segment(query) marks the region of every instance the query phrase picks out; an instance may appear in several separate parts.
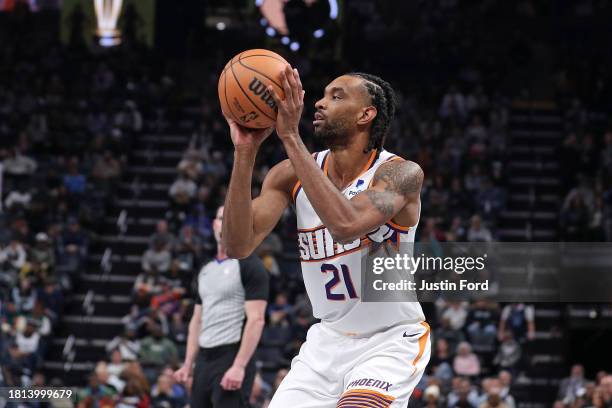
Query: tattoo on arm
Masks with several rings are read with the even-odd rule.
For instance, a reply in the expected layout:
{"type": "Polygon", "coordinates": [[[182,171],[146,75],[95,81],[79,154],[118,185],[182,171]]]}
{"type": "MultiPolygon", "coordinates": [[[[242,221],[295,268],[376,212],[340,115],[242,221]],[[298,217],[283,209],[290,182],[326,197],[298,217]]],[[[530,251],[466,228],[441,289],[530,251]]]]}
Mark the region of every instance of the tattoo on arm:
{"type": "Polygon", "coordinates": [[[386,216],[390,216],[394,215],[392,200],[393,200],[393,194],[387,191],[381,192],[371,190],[367,190],[362,192],[369,198],[371,202],[378,211],[382,214],[386,216]]]}
{"type": "Polygon", "coordinates": [[[424,175],[422,170],[419,165],[413,162],[406,161],[402,162],[392,162],[381,166],[377,171],[373,179],[373,183],[385,182],[385,190],[403,195],[411,194],[419,191],[422,184],[424,175]]]}
{"type": "Polygon", "coordinates": [[[367,196],[374,207],[382,214],[387,217],[391,217],[395,214],[393,200],[396,195],[400,194],[405,196],[420,191],[423,180],[423,172],[419,165],[408,161],[399,163],[391,163],[381,166],[374,175],[373,182],[375,184],[382,182],[385,184],[384,191],[367,190],[362,193],[367,196]]]}

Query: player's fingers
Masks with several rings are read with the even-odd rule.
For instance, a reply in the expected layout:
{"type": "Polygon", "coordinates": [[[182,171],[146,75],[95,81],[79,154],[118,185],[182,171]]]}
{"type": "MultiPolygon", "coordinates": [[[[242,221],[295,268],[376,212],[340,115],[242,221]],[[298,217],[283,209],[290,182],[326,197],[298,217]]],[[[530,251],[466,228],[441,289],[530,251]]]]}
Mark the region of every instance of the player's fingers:
{"type": "Polygon", "coordinates": [[[293,91],[288,78],[289,75],[287,71],[291,69],[289,64],[285,70],[281,72],[281,84],[282,84],[285,95],[285,101],[293,101],[293,97],[292,93],[293,91]]]}
{"type": "Polygon", "coordinates": [[[303,95],[304,93],[303,88],[299,74],[297,68],[293,70],[294,72],[294,79],[297,85],[297,92],[298,102],[303,102],[303,95]]]}
{"type": "Polygon", "coordinates": [[[298,83],[296,79],[295,69],[290,69],[292,70],[287,70],[286,74],[287,80],[291,89],[291,97],[294,104],[299,104],[299,102],[301,91],[299,87],[298,83]]]}
{"type": "Polygon", "coordinates": [[[281,109],[283,105],[283,101],[280,97],[276,92],[272,86],[268,86],[267,90],[272,96],[272,97],[276,104],[279,109],[281,109]]]}

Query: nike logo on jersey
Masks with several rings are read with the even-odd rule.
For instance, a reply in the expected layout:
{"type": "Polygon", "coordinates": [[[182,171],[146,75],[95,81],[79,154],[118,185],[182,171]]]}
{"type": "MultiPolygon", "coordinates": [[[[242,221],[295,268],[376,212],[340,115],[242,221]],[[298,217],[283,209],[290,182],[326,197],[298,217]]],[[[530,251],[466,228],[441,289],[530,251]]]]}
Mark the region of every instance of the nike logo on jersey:
{"type": "Polygon", "coordinates": [[[418,335],[420,333],[416,333],[408,335],[406,332],[404,332],[403,337],[414,337],[418,335]]]}
{"type": "Polygon", "coordinates": [[[350,382],[346,389],[353,387],[360,386],[365,386],[379,388],[385,391],[389,392],[389,388],[394,385],[385,381],[369,378],[363,378],[350,382]]]}

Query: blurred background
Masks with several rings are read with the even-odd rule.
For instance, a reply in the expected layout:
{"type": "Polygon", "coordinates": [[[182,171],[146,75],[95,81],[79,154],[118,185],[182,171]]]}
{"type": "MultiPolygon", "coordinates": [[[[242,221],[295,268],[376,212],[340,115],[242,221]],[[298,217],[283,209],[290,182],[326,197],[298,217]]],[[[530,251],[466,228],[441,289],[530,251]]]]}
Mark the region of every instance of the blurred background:
{"type": "MultiPolygon", "coordinates": [[[[175,383],[170,374],[183,359],[188,323],[193,306],[191,280],[216,247],[210,226],[217,207],[223,203],[233,156],[230,138],[218,105],[217,79],[223,65],[235,54],[248,48],[269,48],[281,54],[301,72],[307,100],[300,133],[311,150],[319,149],[312,137],[313,105],[330,79],[349,71],[365,71],[384,77],[398,94],[398,113],[385,147],[420,164],[426,175],[418,240],[431,243],[449,241],[612,241],[612,33],[610,0],[409,0],[187,0],[179,1],[147,0],[0,0],[0,341],[0,386],[61,385],[81,387],[76,404],[82,407],[123,404],[183,407],[190,388],[175,383]]],[[[440,302],[423,304],[433,331],[432,360],[411,400],[410,407],[489,407],[489,394],[502,390],[502,403],[509,408],[612,406],[612,355],[610,351],[612,312],[609,304],[498,304],[490,301],[440,302]]],[[[250,403],[265,408],[314,320],[304,291],[298,262],[294,213],[288,210],[276,229],[257,251],[273,278],[266,327],[256,356],[258,373],[250,403]]],[[[259,155],[252,194],[256,195],[268,168],[286,157],[279,141],[271,136],[259,155]]]]}

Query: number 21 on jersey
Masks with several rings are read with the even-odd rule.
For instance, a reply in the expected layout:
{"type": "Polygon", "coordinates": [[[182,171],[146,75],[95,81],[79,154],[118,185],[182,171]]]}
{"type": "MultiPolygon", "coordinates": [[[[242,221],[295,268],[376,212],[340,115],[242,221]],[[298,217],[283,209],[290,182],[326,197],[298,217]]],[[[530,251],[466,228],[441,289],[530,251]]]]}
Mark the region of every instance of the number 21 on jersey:
{"type": "MultiPolygon", "coordinates": [[[[332,290],[335,289],[337,285],[343,282],[349,298],[354,299],[358,298],[355,288],[353,284],[349,269],[347,265],[343,264],[340,265],[341,272],[336,265],[325,263],[321,265],[321,273],[332,273],[332,278],[326,283],[325,287],[327,299],[337,301],[342,301],[346,300],[346,295],[343,293],[333,293],[332,290]],[[342,277],[339,275],[342,274],[342,277]]],[[[341,290],[339,291],[343,292],[345,291],[341,290]]]]}

